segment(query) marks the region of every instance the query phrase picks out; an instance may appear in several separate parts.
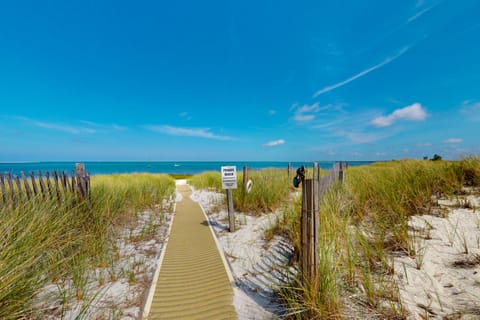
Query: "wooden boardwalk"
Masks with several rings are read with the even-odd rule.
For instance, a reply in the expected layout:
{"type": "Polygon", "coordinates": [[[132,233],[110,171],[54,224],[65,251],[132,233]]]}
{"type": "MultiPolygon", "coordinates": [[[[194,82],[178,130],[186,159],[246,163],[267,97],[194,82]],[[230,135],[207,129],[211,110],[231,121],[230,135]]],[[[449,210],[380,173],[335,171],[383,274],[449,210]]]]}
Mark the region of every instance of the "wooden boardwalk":
{"type": "Polygon", "coordinates": [[[237,319],[233,304],[233,291],[231,281],[209,225],[203,212],[199,205],[190,199],[191,190],[186,184],[176,187],[183,197],[182,201],[177,204],[175,216],[158,277],[147,319],[237,319]]]}

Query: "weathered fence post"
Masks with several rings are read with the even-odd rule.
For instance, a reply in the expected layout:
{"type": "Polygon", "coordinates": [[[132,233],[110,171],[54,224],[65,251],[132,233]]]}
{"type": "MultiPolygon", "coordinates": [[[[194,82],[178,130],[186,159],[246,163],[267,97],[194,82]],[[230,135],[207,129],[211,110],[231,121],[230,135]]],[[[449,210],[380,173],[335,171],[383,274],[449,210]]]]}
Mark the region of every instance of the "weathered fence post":
{"type": "Polygon", "coordinates": [[[68,176],[66,172],[67,171],[63,171],[62,176],[62,183],[65,195],[67,195],[67,194],[69,190],[73,193],[73,190],[69,188],[71,186],[68,183],[68,176]]]}
{"type": "Polygon", "coordinates": [[[16,197],[15,192],[13,186],[12,180],[10,172],[6,172],[6,177],[8,185],[10,189],[11,195],[12,200],[15,205],[16,202],[16,197]]]}
{"type": "Polygon", "coordinates": [[[19,194],[19,200],[21,201],[25,199],[23,195],[23,193],[20,181],[18,176],[17,175],[13,175],[13,178],[17,187],[17,190],[19,194]]]}
{"type": "Polygon", "coordinates": [[[53,198],[53,192],[50,180],[50,174],[47,170],[45,173],[45,175],[47,183],[48,190],[50,198],[53,198]]]}
{"type": "Polygon", "coordinates": [[[4,204],[5,203],[7,202],[7,197],[6,190],[4,182],[4,177],[2,173],[0,173],[0,185],[2,192],[2,196],[4,204]]]}
{"type": "Polygon", "coordinates": [[[87,175],[84,164],[82,163],[76,163],[77,187],[78,186],[79,193],[79,197],[83,200],[87,198],[88,192],[88,186],[87,175]]]}
{"type": "Polygon", "coordinates": [[[59,186],[58,177],[57,171],[53,171],[52,175],[54,179],[55,184],[55,188],[57,196],[58,201],[61,201],[61,194],[59,186]]]}
{"type": "Polygon", "coordinates": [[[287,171],[288,173],[288,178],[290,178],[291,167],[291,163],[289,161],[288,163],[287,171]]]}
{"type": "Polygon", "coordinates": [[[301,228],[301,243],[302,247],[301,252],[301,265],[302,275],[305,280],[315,281],[317,279],[318,265],[318,245],[319,217],[319,201],[318,178],[315,177],[316,165],[314,168],[314,179],[305,179],[303,183],[302,194],[302,205],[301,228]]]}
{"type": "Polygon", "coordinates": [[[38,193],[38,191],[36,182],[35,177],[33,171],[29,171],[31,172],[29,173],[31,178],[32,183],[32,187],[35,197],[38,193]]]}
{"type": "Polygon", "coordinates": [[[40,186],[40,188],[43,198],[47,197],[46,196],[46,190],[43,180],[41,172],[41,170],[37,170],[37,174],[40,186]]]}
{"type": "Polygon", "coordinates": [[[314,179],[318,181],[319,181],[320,177],[320,169],[321,171],[320,167],[317,162],[314,162],[313,175],[313,179],[314,179]]]}
{"type": "Polygon", "coordinates": [[[227,189],[227,197],[228,207],[229,227],[229,231],[231,232],[235,232],[235,216],[233,202],[233,194],[232,189],[227,189]]]}
{"type": "Polygon", "coordinates": [[[79,189],[78,191],[78,186],[76,182],[75,175],[75,171],[73,170],[72,169],[70,173],[71,175],[71,185],[70,183],[71,189],[73,194],[77,194],[78,196],[79,189]]]}
{"type": "Polygon", "coordinates": [[[339,164],[339,181],[342,185],[343,184],[344,178],[344,176],[343,165],[341,161],[339,164]]]}
{"type": "Polygon", "coordinates": [[[22,179],[24,184],[27,197],[27,199],[30,199],[32,197],[32,193],[26,176],[24,172],[25,171],[21,171],[21,173],[22,179]]]}

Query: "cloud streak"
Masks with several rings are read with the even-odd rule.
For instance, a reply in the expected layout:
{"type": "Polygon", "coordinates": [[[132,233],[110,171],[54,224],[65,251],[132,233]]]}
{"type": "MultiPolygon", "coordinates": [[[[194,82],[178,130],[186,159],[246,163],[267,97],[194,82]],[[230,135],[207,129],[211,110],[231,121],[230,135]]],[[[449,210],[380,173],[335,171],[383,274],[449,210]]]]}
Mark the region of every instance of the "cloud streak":
{"type": "Polygon", "coordinates": [[[302,106],[295,104],[290,108],[290,111],[294,111],[293,120],[298,123],[310,122],[316,119],[316,117],[320,112],[328,110],[334,108],[334,106],[330,104],[325,106],[321,106],[318,102],[310,105],[306,104],[302,106]]]}
{"type": "Polygon", "coordinates": [[[418,19],[425,14],[436,7],[437,5],[438,7],[438,3],[434,5],[433,5],[422,10],[412,16],[407,20],[407,24],[408,24],[418,19]]]}
{"type": "Polygon", "coordinates": [[[382,139],[382,136],[374,134],[369,134],[358,132],[349,131],[343,130],[338,130],[336,133],[337,136],[344,137],[354,144],[365,144],[374,142],[378,140],[382,139]]]}
{"type": "Polygon", "coordinates": [[[396,55],[392,57],[388,57],[380,63],[362,71],[347,79],[332,85],[323,88],[319,90],[314,93],[313,98],[315,98],[323,94],[344,86],[370,73],[378,69],[383,67],[399,58],[407,52],[410,48],[410,46],[406,46],[399,51],[396,55]]]}
{"type": "Polygon", "coordinates": [[[371,124],[377,127],[387,127],[392,125],[398,120],[417,121],[421,121],[425,120],[428,115],[427,113],[420,103],[414,103],[414,104],[407,106],[403,108],[397,109],[394,112],[387,116],[381,116],[374,118],[371,122],[371,124]]]}
{"type": "Polygon", "coordinates": [[[480,102],[476,102],[469,100],[467,100],[462,102],[460,112],[468,117],[468,119],[472,121],[476,121],[480,120],[480,102]]]}
{"type": "Polygon", "coordinates": [[[463,139],[459,138],[451,138],[444,140],[443,143],[448,144],[458,144],[463,142],[463,139]]]}
{"type": "Polygon", "coordinates": [[[76,135],[81,134],[93,134],[97,132],[97,129],[91,127],[79,126],[69,125],[71,124],[59,123],[41,121],[19,116],[21,117],[15,117],[19,120],[21,120],[40,128],[58,131],[76,135]]]}
{"type": "Polygon", "coordinates": [[[209,128],[190,128],[176,127],[168,125],[148,125],[143,127],[147,129],[154,132],[161,133],[169,135],[178,136],[192,137],[209,139],[218,140],[233,140],[232,137],[215,134],[211,132],[209,128]]]}
{"type": "Polygon", "coordinates": [[[311,105],[306,105],[300,106],[296,104],[295,104],[289,109],[292,110],[290,111],[295,110],[294,117],[293,115],[293,120],[296,122],[309,122],[315,119],[315,114],[319,112],[320,110],[320,106],[318,102],[311,105]]]}
{"type": "Polygon", "coordinates": [[[285,144],[285,140],[284,139],[281,139],[277,140],[271,141],[263,145],[266,147],[273,147],[280,146],[285,144]]]}

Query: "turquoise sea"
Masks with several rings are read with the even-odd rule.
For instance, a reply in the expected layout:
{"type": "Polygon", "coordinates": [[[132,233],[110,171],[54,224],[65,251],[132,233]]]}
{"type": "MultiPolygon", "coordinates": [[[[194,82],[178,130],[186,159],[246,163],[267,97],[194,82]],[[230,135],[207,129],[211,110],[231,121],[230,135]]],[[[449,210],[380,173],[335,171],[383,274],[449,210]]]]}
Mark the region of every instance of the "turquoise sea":
{"type": "MultiPolygon", "coordinates": [[[[200,173],[206,171],[220,171],[221,166],[232,165],[237,167],[237,171],[241,171],[245,164],[251,170],[270,168],[282,168],[287,169],[288,162],[229,161],[221,162],[209,162],[181,161],[179,162],[84,162],[87,171],[92,175],[122,173],[152,173],[183,174],[190,175],[200,173]]],[[[43,171],[65,171],[69,172],[75,169],[75,162],[23,162],[21,163],[0,163],[0,173],[10,172],[17,175],[22,171],[26,172],[39,170],[43,171]]],[[[313,166],[313,162],[291,162],[292,169],[296,169],[302,165],[309,166],[313,166]]],[[[319,161],[318,163],[321,168],[330,169],[335,162],[329,161],[319,161]]],[[[372,164],[372,161],[353,161],[347,163],[352,166],[372,164]]]]}

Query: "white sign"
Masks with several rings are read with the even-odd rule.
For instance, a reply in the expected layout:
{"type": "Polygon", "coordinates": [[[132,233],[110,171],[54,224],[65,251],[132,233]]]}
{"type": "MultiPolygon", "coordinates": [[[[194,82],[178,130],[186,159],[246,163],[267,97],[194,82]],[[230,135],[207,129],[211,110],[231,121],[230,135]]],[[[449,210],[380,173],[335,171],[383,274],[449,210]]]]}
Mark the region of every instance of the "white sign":
{"type": "Polygon", "coordinates": [[[222,188],[225,189],[237,189],[237,179],[236,166],[222,166],[221,168],[222,182],[222,188]]]}

